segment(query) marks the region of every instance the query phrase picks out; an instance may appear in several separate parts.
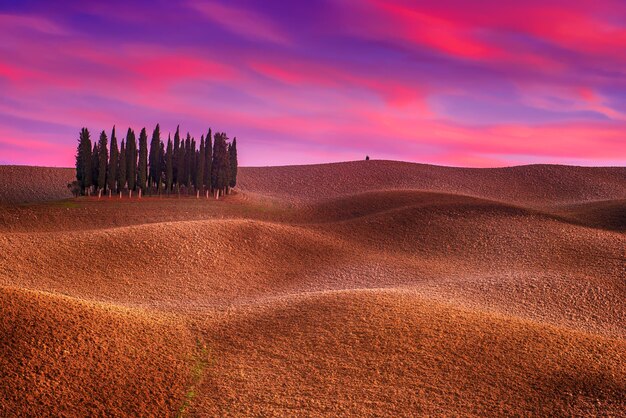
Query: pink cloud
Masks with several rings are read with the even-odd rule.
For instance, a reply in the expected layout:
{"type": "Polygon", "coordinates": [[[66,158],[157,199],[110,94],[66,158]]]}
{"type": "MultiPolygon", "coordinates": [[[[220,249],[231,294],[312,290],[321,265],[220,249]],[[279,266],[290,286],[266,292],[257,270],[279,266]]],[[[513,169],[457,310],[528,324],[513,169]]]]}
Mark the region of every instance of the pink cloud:
{"type": "Polygon", "coordinates": [[[344,70],[336,66],[325,65],[309,61],[300,61],[292,59],[285,59],[277,63],[271,60],[253,59],[247,63],[247,66],[262,75],[277,81],[297,87],[310,86],[316,86],[328,89],[338,89],[355,88],[372,92],[383,99],[390,105],[401,106],[414,102],[420,103],[423,112],[428,112],[425,100],[426,95],[423,88],[398,81],[381,79],[377,77],[362,75],[353,70],[344,70]]]}
{"type": "Polygon", "coordinates": [[[450,55],[473,59],[492,57],[496,52],[494,47],[478,39],[472,32],[473,28],[465,26],[455,21],[442,18],[423,12],[416,8],[408,7],[402,4],[378,0],[372,0],[371,2],[378,12],[382,12],[388,15],[389,19],[380,19],[386,22],[385,35],[398,36],[411,42],[421,44],[450,55]]]}
{"type": "Polygon", "coordinates": [[[2,27],[3,31],[12,32],[18,31],[23,32],[37,32],[49,35],[58,36],[70,34],[70,31],[50,20],[39,16],[21,15],[0,13],[0,27],[2,27]]]}
{"type": "Polygon", "coordinates": [[[257,13],[254,13],[248,10],[240,9],[215,2],[191,1],[188,6],[201,13],[207,18],[217,23],[226,29],[236,34],[252,40],[263,40],[278,44],[285,45],[291,44],[289,37],[278,29],[272,22],[257,13]]]}

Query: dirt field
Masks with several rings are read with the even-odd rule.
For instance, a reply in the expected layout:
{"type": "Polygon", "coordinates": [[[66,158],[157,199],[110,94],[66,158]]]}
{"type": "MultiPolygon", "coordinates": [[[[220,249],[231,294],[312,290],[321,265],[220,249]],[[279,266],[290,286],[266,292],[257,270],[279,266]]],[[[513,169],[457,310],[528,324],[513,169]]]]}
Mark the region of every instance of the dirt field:
{"type": "Polygon", "coordinates": [[[73,170],[30,167],[0,167],[0,416],[418,416],[626,416],[626,168],[590,168],[555,166],[530,166],[496,169],[463,169],[384,161],[363,161],[323,165],[240,169],[240,184],[235,193],[220,201],[189,197],[99,198],[69,198],[65,184],[72,180],[73,170]]]}

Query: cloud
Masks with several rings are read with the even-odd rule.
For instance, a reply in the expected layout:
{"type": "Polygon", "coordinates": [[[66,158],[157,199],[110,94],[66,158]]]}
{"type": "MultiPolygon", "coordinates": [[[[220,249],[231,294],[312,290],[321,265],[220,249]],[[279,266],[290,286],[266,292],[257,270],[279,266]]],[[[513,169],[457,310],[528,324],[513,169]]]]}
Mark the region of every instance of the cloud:
{"type": "Polygon", "coordinates": [[[332,0],[253,6],[250,2],[194,1],[181,6],[172,2],[129,3],[120,18],[118,9],[90,8],[86,18],[79,3],[59,16],[45,2],[22,3],[19,13],[0,13],[0,139],[0,154],[12,161],[72,165],[77,131],[84,125],[97,132],[112,126],[153,127],[158,121],[166,132],[179,123],[197,137],[212,126],[242,141],[241,164],[257,165],[333,161],[371,156],[455,165],[489,166],[531,162],[586,162],[598,165],[626,162],[623,134],[626,130],[624,55],[626,4],[609,0],[566,2],[562,0],[532,0],[514,4],[489,0],[478,0],[469,8],[465,0],[420,1],[332,0]],[[145,15],[139,19],[132,18],[150,5],[145,15]]]}
{"type": "Polygon", "coordinates": [[[240,9],[227,5],[211,1],[191,1],[189,6],[210,20],[220,25],[235,34],[254,41],[263,41],[281,45],[290,45],[291,41],[287,35],[279,30],[272,22],[261,15],[250,10],[240,9]]]}

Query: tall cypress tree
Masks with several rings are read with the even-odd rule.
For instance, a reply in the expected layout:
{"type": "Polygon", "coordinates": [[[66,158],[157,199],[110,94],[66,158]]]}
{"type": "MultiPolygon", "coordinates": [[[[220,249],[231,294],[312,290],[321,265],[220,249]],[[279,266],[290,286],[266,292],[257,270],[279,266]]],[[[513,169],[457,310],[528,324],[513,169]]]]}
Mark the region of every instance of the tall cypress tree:
{"type": "Polygon", "coordinates": [[[158,167],[157,187],[160,192],[162,186],[162,182],[165,176],[166,172],[165,147],[163,141],[159,141],[158,167]]]}
{"type": "Polygon", "coordinates": [[[215,190],[219,188],[217,186],[218,182],[218,177],[219,163],[220,155],[219,157],[220,149],[220,145],[221,133],[216,132],[214,136],[213,145],[212,159],[211,176],[211,188],[215,190]]]}
{"type": "Polygon", "coordinates": [[[160,143],[160,127],[158,123],[153,132],[150,146],[149,157],[149,182],[151,187],[156,185],[158,186],[160,174],[160,163],[159,159],[160,143]]]}
{"type": "Polygon", "coordinates": [[[175,134],[173,148],[173,153],[172,157],[173,161],[172,165],[173,167],[173,184],[178,185],[180,184],[181,168],[180,159],[180,138],[179,127],[178,125],[175,134]]]}
{"type": "Polygon", "coordinates": [[[209,129],[208,133],[205,139],[205,154],[204,158],[203,181],[203,186],[208,189],[212,188],[211,187],[211,180],[212,146],[211,133],[211,129],[209,129]]]}
{"type": "Polygon", "coordinates": [[[114,125],[111,137],[110,154],[108,168],[107,179],[109,191],[110,195],[116,188],[117,174],[119,155],[115,130],[115,126],[114,125]]]}
{"type": "Polygon", "coordinates": [[[185,144],[184,167],[184,183],[187,188],[189,188],[191,180],[191,163],[192,159],[191,146],[191,137],[188,132],[185,140],[185,144]]]}
{"type": "Polygon", "coordinates": [[[127,165],[126,156],[126,151],[125,142],[126,141],[122,140],[120,150],[118,161],[117,182],[117,189],[120,194],[125,186],[127,181],[126,170],[127,165]]]}
{"type": "Polygon", "coordinates": [[[92,156],[90,134],[87,128],[82,128],[79,137],[79,142],[77,147],[76,160],[76,177],[81,189],[81,195],[88,191],[92,184],[92,156]]]}
{"type": "Polygon", "coordinates": [[[229,153],[230,173],[229,185],[231,188],[236,186],[237,182],[237,176],[238,164],[237,157],[236,140],[236,136],[231,143],[228,148],[229,153]]]}
{"type": "Polygon", "coordinates": [[[230,169],[229,157],[226,140],[228,139],[225,133],[216,133],[214,137],[212,170],[212,186],[217,192],[221,191],[223,195],[229,185],[230,169]]]}
{"type": "Polygon", "coordinates": [[[99,157],[98,142],[94,142],[93,148],[92,151],[91,165],[92,171],[92,185],[96,188],[98,187],[99,171],[99,157]]]}
{"type": "Polygon", "coordinates": [[[100,135],[98,146],[98,156],[97,160],[98,168],[98,177],[97,186],[99,191],[101,192],[105,189],[106,185],[107,164],[108,160],[108,138],[106,132],[103,130],[100,135]]]}
{"type": "Polygon", "coordinates": [[[148,152],[147,135],[145,127],[140,131],[139,142],[139,150],[138,173],[138,186],[140,187],[141,191],[145,193],[147,182],[147,164],[148,152]]]}
{"type": "Polygon", "coordinates": [[[171,191],[173,182],[173,153],[174,155],[172,142],[170,137],[168,135],[168,141],[166,155],[166,164],[165,162],[166,170],[166,176],[165,174],[166,182],[166,190],[168,194],[171,191]]]}
{"type": "Polygon", "coordinates": [[[196,190],[198,191],[203,188],[204,171],[205,161],[204,163],[205,153],[205,143],[204,136],[202,136],[201,139],[199,151],[198,150],[196,161],[196,190]]]}
{"type": "Polygon", "coordinates": [[[191,152],[189,164],[190,168],[190,179],[191,183],[194,187],[194,189],[197,188],[196,179],[196,170],[197,166],[196,165],[197,155],[195,138],[193,137],[192,136],[191,145],[191,152]]]}
{"type": "Polygon", "coordinates": [[[128,188],[130,192],[135,190],[137,175],[136,177],[137,159],[137,148],[135,134],[133,130],[129,127],[126,140],[126,154],[127,166],[126,171],[128,188]]]}

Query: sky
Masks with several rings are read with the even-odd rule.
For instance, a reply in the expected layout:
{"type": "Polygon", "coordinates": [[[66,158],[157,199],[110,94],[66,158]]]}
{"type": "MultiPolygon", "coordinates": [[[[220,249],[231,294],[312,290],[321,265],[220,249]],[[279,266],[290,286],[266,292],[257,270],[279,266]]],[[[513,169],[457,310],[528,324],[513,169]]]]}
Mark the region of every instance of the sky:
{"type": "Polygon", "coordinates": [[[165,139],[179,127],[198,139],[210,128],[237,138],[240,166],[257,166],[320,163],[370,158],[400,160],[452,166],[489,167],[542,163],[600,166],[626,165],[626,0],[526,0],[522,2],[494,0],[446,0],[426,1],[382,0],[144,1],[0,0],[0,163],[72,167],[80,127],[89,127],[93,138],[116,125],[119,142],[130,125],[137,133],[144,125],[150,133],[158,122],[165,139]]]}

